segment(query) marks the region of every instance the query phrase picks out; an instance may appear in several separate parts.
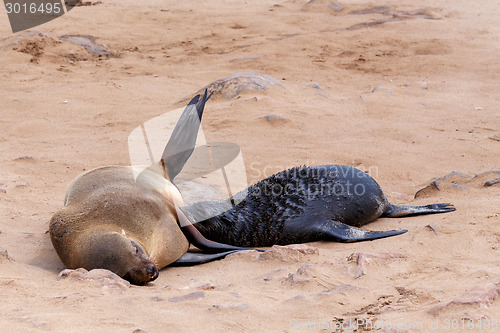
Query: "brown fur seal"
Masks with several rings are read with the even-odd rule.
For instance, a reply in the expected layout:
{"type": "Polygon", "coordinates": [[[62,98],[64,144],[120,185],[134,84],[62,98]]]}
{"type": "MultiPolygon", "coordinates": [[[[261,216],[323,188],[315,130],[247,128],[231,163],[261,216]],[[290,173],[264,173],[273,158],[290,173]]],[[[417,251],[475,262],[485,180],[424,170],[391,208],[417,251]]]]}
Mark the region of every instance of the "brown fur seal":
{"type": "Polygon", "coordinates": [[[49,231],[54,248],[66,268],[103,268],[108,269],[135,284],[143,284],[158,278],[158,270],[174,262],[178,265],[187,265],[201,263],[221,258],[242,248],[222,244],[205,239],[191,224],[177,206],[183,205],[181,196],[177,188],[167,179],[174,179],[192,153],[205,102],[211,97],[205,92],[204,97],[199,95],[193,98],[184,111],[164,151],[159,165],[150,167],[144,170],[120,166],[108,166],[91,170],[77,177],[70,185],[67,191],[64,208],[54,214],[50,222],[49,231]],[[187,253],[190,242],[206,253],[187,253]],[[178,221],[184,226],[181,232],[178,221]]]}
{"type": "Polygon", "coordinates": [[[176,209],[176,204],[182,204],[182,199],[177,189],[168,181],[152,169],[146,169],[134,180],[133,167],[108,166],[91,170],[76,178],[70,185],[66,195],[65,207],[54,214],[50,222],[49,231],[54,248],[65,266],[73,269],[82,267],[88,270],[99,268],[108,269],[135,284],[143,284],[157,278],[160,269],[175,262],[179,265],[196,264],[218,259],[241,248],[221,244],[204,239],[191,224],[181,231],[177,220],[187,222],[181,211],[176,209]],[[194,253],[188,252],[189,241],[199,248],[214,254],[194,253]]]}
{"type": "Polygon", "coordinates": [[[127,279],[139,283],[154,280],[158,275],[158,270],[173,262],[187,252],[189,244],[177,224],[177,219],[168,182],[156,173],[147,170],[141,174],[141,179],[135,181],[132,168],[114,166],[95,169],[81,175],[72,182],[67,192],[64,208],[52,216],[49,229],[52,242],[61,260],[67,268],[77,268],[82,267],[89,270],[95,268],[106,268],[127,279]],[[162,186],[165,190],[159,191],[162,186]]]}

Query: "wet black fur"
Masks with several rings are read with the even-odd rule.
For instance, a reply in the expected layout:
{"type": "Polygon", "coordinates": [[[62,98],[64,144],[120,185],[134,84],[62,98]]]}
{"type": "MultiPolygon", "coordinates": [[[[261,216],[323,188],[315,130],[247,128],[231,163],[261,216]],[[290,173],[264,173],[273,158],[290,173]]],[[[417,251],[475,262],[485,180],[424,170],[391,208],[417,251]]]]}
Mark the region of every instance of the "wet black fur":
{"type": "Polygon", "coordinates": [[[246,197],[231,209],[221,214],[196,224],[197,229],[208,239],[237,246],[269,246],[275,244],[286,244],[320,240],[331,240],[321,232],[314,232],[318,228],[328,228],[331,223],[335,228],[335,221],[354,226],[360,226],[374,220],[385,211],[388,203],[378,184],[367,174],[355,168],[339,165],[328,165],[312,167],[296,167],[275,174],[249,187],[246,197]]]}

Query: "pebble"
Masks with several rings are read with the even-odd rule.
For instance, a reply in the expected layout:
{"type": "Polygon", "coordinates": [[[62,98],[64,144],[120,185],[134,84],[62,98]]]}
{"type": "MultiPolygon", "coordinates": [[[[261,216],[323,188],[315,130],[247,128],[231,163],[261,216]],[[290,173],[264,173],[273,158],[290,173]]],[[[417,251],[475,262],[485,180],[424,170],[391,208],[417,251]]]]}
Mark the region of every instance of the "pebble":
{"type": "Polygon", "coordinates": [[[89,280],[97,282],[103,286],[111,287],[130,288],[130,283],[120,277],[116,274],[108,270],[104,269],[95,269],[88,271],[83,268],[74,269],[66,269],[60,272],[57,278],[57,280],[67,279],[77,281],[89,280]]]}

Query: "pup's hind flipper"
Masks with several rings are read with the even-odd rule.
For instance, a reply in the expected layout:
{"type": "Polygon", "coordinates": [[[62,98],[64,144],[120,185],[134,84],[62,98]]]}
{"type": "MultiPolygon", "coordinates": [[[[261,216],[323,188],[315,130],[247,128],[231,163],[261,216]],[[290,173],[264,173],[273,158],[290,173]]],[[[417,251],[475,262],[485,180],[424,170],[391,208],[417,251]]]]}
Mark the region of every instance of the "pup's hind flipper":
{"type": "Polygon", "coordinates": [[[436,204],[433,204],[421,206],[409,206],[389,204],[386,210],[383,215],[387,217],[402,217],[419,215],[440,213],[444,213],[451,212],[456,210],[452,204],[448,203],[440,203],[436,204]]]}

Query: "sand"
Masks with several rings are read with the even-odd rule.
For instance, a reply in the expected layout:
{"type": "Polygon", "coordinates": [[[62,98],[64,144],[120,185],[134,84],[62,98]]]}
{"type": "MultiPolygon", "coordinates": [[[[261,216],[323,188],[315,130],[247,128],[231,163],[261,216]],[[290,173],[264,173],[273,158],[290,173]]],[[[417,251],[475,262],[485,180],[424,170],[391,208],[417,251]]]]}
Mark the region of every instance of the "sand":
{"type": "Polygon", "coordinates": [[[500,169],[499,23],[500,7],[497,2],[393,1],[374,2],[356,1],[159,1],[148,2],[105,0],[94,5],[78,7],[64,16],[31,30],[12,34],[3,7],[0,24],[0,115],[0,248],[0,324],[3,331],[42,332],[131,332],[198,331],[285,332],[306,331],[341,332],[362,331],[411,332],[452,331],[489,332],[500,324],[500,265],[498,244],[500,240],[500,185],[483,186],[486,181],[499,177],[492,173],[473,179],[462,174],[439,181],[439,191],[431,188],[414,198],[416,191],[455,170],[470,176],[500,169]],[[408,218],[381,219],[365,227],[371,230],[409,229],[405,235],[375,241],[348,244],[320,242],[307,244],[310,248],[274,249],[264,258],[251,251],[197,267],[162,269],[159,279],[144,287],[120,285],[104,279],[56,279],[63,266],[52,247],[47,233],[50,216],[62,207],[65,191],[71,180],[85,170],[106,164],[130,165],[127,137],[134,128],[154,117],[185,105],[185,101],[211,82],[239,72],[256,72],[271,76],[282,84],[265,90],[249,90],[229,99],[217,94],[207,103],[202,126],[208,141],[231,141],[241,147],[250,184],[282,169],[298,165],[347,164],[370,172],[394,203],[415,205],[451,201],[457,212],[408,218]],[[89,36],[98,46],[88,51],[63,35],[89,36]]]}

